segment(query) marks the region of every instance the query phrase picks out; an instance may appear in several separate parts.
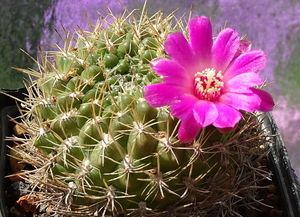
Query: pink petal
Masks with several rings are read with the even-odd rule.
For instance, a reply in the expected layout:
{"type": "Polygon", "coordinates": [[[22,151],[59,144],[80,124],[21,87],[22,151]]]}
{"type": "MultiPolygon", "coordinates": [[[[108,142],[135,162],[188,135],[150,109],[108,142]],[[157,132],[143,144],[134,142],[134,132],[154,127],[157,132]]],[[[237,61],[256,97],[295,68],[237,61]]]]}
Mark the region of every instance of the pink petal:
{"type": "Polygon", "coordinates": [[[186,119],[187,113],[190,109],[194,110],[194,107],[199,100],[198,98],[193,95],[185,94],[187,95],[182,95],[178,98],[178,102],[175,103],[170,106],[171,107],[172,115],[182,120],[186,119]]]}
{"type": "Polygon", "coordinates": [[[158,83],[160,84],[147,85],[149,86],[144,87],[144,93],[145,91],[144,98],[146,99],[150,106],[155,107],[159,107],[163,106],[168,105],[177,101],[178,97],[184,93],[184,88],[176,86],[163,83],[158,83]]]}
{"type": "Polygon", "coordinates": [[[192,141],[197,135],[198,134],[200,129],[201,129],[201,124],[197,122],[197,121],[194,116],[194,108],[195,104],[199,101],[199,99],[192,95],[184,95],[180,97],[180,101],[171,105],[170,108],[171,106],[172,115],[178,118],[182,121],[179,128],[178,136],[181,142],[183,142],[183,143],[192,141]]]}
{"type": "MultiPolygon", "coordinates": [[[[201,128],[201,125],[194,119],[193,115],[189,115],[187,119],[183,120],[182,121],[179,127],[178,136],[178,137],[181,142],[182,143],[186,143],[190,142],[194,139],[195,139],[199,132],[201,128]]],[[[189,113],[192,114],[192,113],[193,112],[189,113]]]]}
{"type": "Polygon", "coordinates": [[[158,74],[164,76],[176,76],[176,77],[180,76],[184,76],[184,68],[181,67],[181,65],[169,59],[163,58],[157,58],[150,61],[150,65],[153,70],[158,74]]]}
{"type": "Polygon", "coordinates": [[[231,128],[231,129],[235,127],[241,118],[242,116],[240,112],[230,106],[221,103],[217,103],[214,105],[216,105],[218,112],[218,117],[213,124],[215,127],[220,128],[231,128]]]}
{"type": "Polygon", "coordinates": [[[258,111],[260,110],[261,100],[259,96],[253,93],[225,93],[220,96],[219,101],[236,109],[237,110],[242,110],[248,112],[258,111]]]}
{"type": "Polygon", "coordinates": [[[204,100],[199,100],[196,104],[194,108],[194,116],[198,123],[203,127],[209,126],[210,125],[215,121],[218,116],[218,111],[216,107],[212,102],[204,100]]]}
{"type": "Polygon", "coordinates": [[[251,41],[245,40],[240,40],[240,44],[238,49],[236,53],[231,62],[233,62],[236,58],[242,54],[251,50],[252,45],[251,41]]]}
{"type": "Polygon", "coordinates": [[[191,88],[194,76],[189,76],[185,69],[182,67],[177,63],[171,60],[163,58],[159,58],[152,60],[150,63],[151,68],[158,74],[164,76],[169,76],[162,79],[166,83],[175,85],[184,86],[189,89],[191,88]]]}
{"type": "Polygon", "coordinates": [[[219,34],[216,40],[213,44],[212,49],[212,62],[213,68],[217,71],[222,71],[226,70],[226,69],[236,53],[238,48],[239,48],[240,42],[239,36],[237,32],[235,30],[227,28],[227,29],[222,30],[219,34]]]}
{"type": "Polygon", "coordinates": [[[251,88],[254,94],[255,94],[260,98],[261,102],[260,107],[258,111],[267,112],[271,111],[273,108],[275,104],[271,95],[267,92],[259,89],[251,88]]]}
{"type": "Polygon", "coordinates": [[[257,89],[253,88],[248,88],[253,92],[251,93],[225,93],[220,96],[219,101],[220,102],[233,107],[234,108],[238,110],[242,110],[248,112],[258,111],[267,112],[272,110],[275,104],[270,94],[262,90],[257,89]]]}
{"type": "Polygon", "coordinates": [[[199,60],[194,53],[189,44],[184,36],[181,32],[174,32],[176,33],[169,34],[164,45],[164,47],[167,53],[173,61],[177,62],[179,64],[183,67],[187,69],[187,72],[190,72],[193,76],[196,72],[196,70],[199,64],[199,60]]]}
{"type": "Polygon", "coordinates": [[[249,72],[251,73],[246,73],[238,75],[234,77],[225,83],[224,88],[224,92],[246,93],[252,93],[252,90],[248,89],[251,87],[257,86],[263,84],[264,82],[260,75],[257,74],[252,72],[253,73],[249,72]]]}
{"type": "Polygon", "coordinates": [[[267,61],[266,58],[266,53],[260,50],[254,50],[245,53],[239,56],[233,63],[224,73],[224,80],[225,82],[229,80],[233,77],[240,74],[245,73],[253,72],[256,73],[260,72],[265,66],[267,61]]]}
{"type": "Polygon", "coordinates": [[[184,93],[188,94],[192,94],[194,93],[194,89],[193,84],[194,81],[190,79],[189,80],[183,77],[184,78],[180,78],[171,76],[170,77],[166,77],[162,79],[164,82],[170,85],[179,86],[183,89],[184,89],[184,93]]]}
{"type": "Polygon", "coordinates": [[[212,28],[211,23],[209,18],[204,16],[197,16],[189,21],[189,25],[190,44],[196,55],[197,55],[201,62],[201,64],[203,68],[207,68],[210,63],[211,55],[212,43],[213,45],[212,28]]]}

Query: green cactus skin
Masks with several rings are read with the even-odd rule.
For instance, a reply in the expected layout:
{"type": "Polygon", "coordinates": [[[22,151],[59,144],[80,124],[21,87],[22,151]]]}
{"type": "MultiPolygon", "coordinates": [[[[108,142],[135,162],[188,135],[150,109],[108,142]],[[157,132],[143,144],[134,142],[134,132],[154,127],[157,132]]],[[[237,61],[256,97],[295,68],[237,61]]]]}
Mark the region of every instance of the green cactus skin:
{"type": "Polygon", "coordinates": [[[39,63],[41,72],[30,71],[38,78],[27,84],[29,95],[23,109],[22,124],[28,133],[24,138],[13,138],[14,141],[21,144],[16,149],[23,157],[22,161],[32,165],[35,169],[29,172],[24,171],[25,180],[32,185],[31,197],[36,197],[40,210],[56,216],[234,216],[238,216],[238,207],[242,204],[246,205],[255,199],[255,180],[269,175],[262,170],[252,168],[252,163],[265,154],[265,150],[260,147],[267,139],[255,122],[255,114],[247,114],[234,133],[222,134],[212,127],[208,127],[200,133],[193,143],[181,144],[177,138],[178,120],[171,115],[168,107],[158,108],[151,108],[143,98],[143,86],[162,81],[150,68],[149,61],[157,57],[166,57],[163,46],[167,34],[178,30],[186,32],[182,21],[176,21],[176,26],[172,25],[173,14],[164,18],[161,11],[150,17],[145,13],[118,18],[105,29],[99,23],[90,31],[78,31],[75,45],[71,43],[75,37],[66,42],[67,49],[60,49],[56,52],[46,54],[43,62],[39,63]]]}

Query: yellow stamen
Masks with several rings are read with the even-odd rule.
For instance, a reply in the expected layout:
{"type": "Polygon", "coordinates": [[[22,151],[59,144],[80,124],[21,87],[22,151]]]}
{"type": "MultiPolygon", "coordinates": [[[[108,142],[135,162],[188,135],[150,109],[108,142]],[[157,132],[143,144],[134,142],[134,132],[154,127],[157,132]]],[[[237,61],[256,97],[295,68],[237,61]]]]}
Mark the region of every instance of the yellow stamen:
{"type": "Polygon", "coordinates": [[[194,86],[195,84],[195,92],[198,98],[212,101],[216,100],[221,94],[222,89],[224,85],[222,72],[220,70],[217,74],[214,68],[207,68],[201,72],[197,72],[195,75],[194,86]]]}

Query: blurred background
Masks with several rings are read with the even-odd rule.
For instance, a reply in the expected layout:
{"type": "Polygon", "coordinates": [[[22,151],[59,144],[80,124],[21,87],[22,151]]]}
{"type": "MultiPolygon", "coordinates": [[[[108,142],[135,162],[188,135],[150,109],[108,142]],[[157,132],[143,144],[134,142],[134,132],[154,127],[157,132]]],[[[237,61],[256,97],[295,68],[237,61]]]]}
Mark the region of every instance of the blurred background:
{"type": "MultiPolygon", "coordinates": [[[[237,30],[241,36],[246,34],[248,40],[252,41],[252,49],[263,49],[268,55],[268,65],[261,74],[267,81],[274,83],[266,88],[275,98],[276,104],[273,114],[289,153],[292,165],[300,178],[300,44],[300,1],[296,0],[169,0],[148,0],[147,5],[149,15],[161,10],[166,14],[173,13],[178,17],[184,16],[187,18],[193,5],[192,15],[204,15],[211,18],[215,35],[218,29],[226,26],[237,30]]],[[[129,10],[143,8],[144,0],[122,0],[122,4],[117,0],[78,0],[74,1],[62,0],[0,0],[0,88],[18,88],[23,86],[22,80],[24,75],[10,67],[27,68],[35,68],[34,63],[21,49],[26,51],[31,57],[38,58],[38,45],[43,50],[49,50],[57,44],[62,46],[60,37],[64,37],[66,32],[78,29],[78,25],[84,30],[88,25],[86,14],[94,25],[100,15],[106,16],[107,6],[115,14],[121,14],[126,6],[129,10]]]]}

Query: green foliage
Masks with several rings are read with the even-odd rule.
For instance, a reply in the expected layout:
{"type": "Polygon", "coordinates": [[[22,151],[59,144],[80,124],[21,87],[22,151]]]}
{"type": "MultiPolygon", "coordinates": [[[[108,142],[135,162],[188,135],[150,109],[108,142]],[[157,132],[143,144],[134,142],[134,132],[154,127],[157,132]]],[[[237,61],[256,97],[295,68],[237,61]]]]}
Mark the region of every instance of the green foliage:
{"type": "Polygon", "coordinates": [[[2,0],[0,10],[0,49],[0,88],[15,88],[24,86],[23,85],[22,79],[25,75],[13,69],[10,67],[30,68],[34,67],[34,62],[24,53],[19,49],[22,49],[29,53],[32,57],[37,58],[37,47],[43,31],[51,27],[52,23],[44,23],[44,12],[49,9],[56,0],[50,1],[52,0],[2,0]]]}

